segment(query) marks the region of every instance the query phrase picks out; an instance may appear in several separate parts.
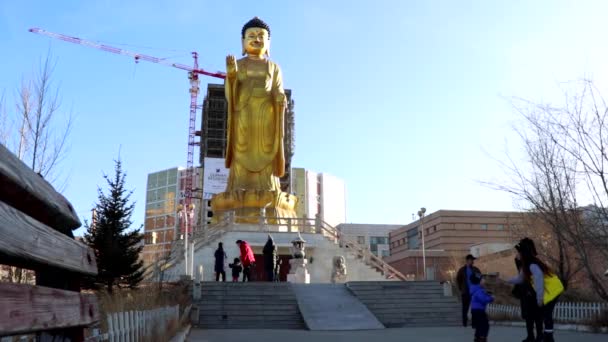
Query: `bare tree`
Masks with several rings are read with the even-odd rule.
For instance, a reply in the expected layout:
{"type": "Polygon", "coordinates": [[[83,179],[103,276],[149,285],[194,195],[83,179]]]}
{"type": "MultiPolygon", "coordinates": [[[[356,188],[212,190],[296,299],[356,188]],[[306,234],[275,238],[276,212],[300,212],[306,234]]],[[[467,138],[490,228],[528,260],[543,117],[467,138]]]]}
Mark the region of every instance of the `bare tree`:
{"type": "Polygon", "coordinates": [[[57,182],[56,166],[62,161],[68,148],[67,143],[73,122],[71,112],[65,116],[65,122],[61,126],[57,124],[60,115],[61,103],[59,95],[59,87],[52,82],[54,67],[50,54],[42,61],[38,74],[31,80],[23,80],[18,92],[17,105],[17,116],[19,131],[16,154],[36,172],[51,182],[57,182]]]}
{"type": "Polygon", "coordinates": [[[522,140],[526,154],[526,163],[522,164],[509,158],[509,163],[503,163],[503,167],[511,177],[511,182],[504,184],[490,184],[495,188],[510,193],[523,200],[527,207],[528,214],[515,233],[521,236],[530,236],[537,240],[540,253],[547,259],[567,286],[576,271],[573,251],[568,248],[567,233],[573,220],[573,214],[572,210],[577,208],[576,191],[576,173],[573,168],[574,161],[548,136],[541,117],[537,112],[524,110],[514,101],[515,106],[525,118],[527,129],[520,129],[516,130],[522,140]]]}
{"type": "Polygon", "coordinates": [[[601,277],[608,260],[608,177],[606,168],[608,164],[607,106],[592,82],[585,80],[576,84],[574,95],[565,94],[566,104],[560,107],[534,103],[521,99],[513,100],[514,107],[524,118],[524,128],[517,130],[525,148],[527,163],[521,164],[509,159],[509,163],[503,164],[512,178],[511,185],[491,184],[496,188],[511,193],[524,201],[532,213],[551,228],[551,233],[544,242],[551,244],[552,255],[548,255],[562,280],[567,284],[576,273],[582,270],[586,279],[590,282],[595,293],[602,298],[608,300],[608,288],[601,277]],[[585,208],[580,205],[580,197],[593,204],[585,208]]]}
{"type": "MultiPolygon", "coordinates": [[[[15,102],[15,110],[11,115],[7,115],[6,101],[3,95],[0,99],[0,142],[13,151],[20,159],[57,188],[63,188],[63,184],[58,186],[59,177],[58,166],[64,157],[68,148],[67,144],[73,121],[71,112],[64,113],[61,109],[61,103],[59,93],[60,89],[52,80],[54,65],[51,54],[49,53],[41,61],[38,72],[31,78],[22,80],[21,84],[17,91],[15,102]],[[19,129],[12,130],[11,126],[19,129]],[[59,121],[63,119],[63,124],[59,121]]],[[[7,272],[9,280],[15,282],[30,282],[33,278],[33,272],[25,272],[18,268],[9,268],[7,272]]]]}
{"type": "Polygon", "coordinates": [[[0,95],[0,144],[7,145],[9,139],[10,133],[10,123],[6,108],[6,103],[5,94],[4,90],[0,95]]]}

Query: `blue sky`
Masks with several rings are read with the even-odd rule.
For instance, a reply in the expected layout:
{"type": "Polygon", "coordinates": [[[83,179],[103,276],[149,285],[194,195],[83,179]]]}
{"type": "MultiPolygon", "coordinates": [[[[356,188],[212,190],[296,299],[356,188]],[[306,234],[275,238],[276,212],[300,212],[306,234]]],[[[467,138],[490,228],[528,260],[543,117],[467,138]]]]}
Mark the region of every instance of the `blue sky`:
{"type": "MultiPolygon", "coordinates": [[[[477,184],[483,180],[503,181],[505,177],[496,159],[503,159],[506,148],[518,158],[520,148],[511,127],[520,119],[506,100],[512,96],[556,103],[561,101],[559,83],[583,77],[593,78],[601,88],[608,79],[608,47],[605,43],[607,2],[601,1],[362,1],[357,6],[351,1],[109,1],[0,1],[0,39],[3,51],[0,66],[0,92],[4,90],[10,100],[22,77],[31,75],[49,48],[57,62],[54,77],[60,86],[64,111],[72,110],[76,118],[69,154],[61,165],[61,174],[69,179],[65,193],[84,219],[96,199],[96,185],[103,185],[102,172],[111,173],[119,148],[137,205],[133,221],[143,223],[146,173],[185,164],[189,98],[186,74],[178,69],[142,62],[136,65],[131,59],[29,33],[27,28],[34,27],[105,43],[189,64],[189,51],[199,51],[201,67],[214,71],[223,70],[225,54],[240,54],[240,28],[254,15],[268,21],[272,31],[271,56],[283,69],[286,89],[291,87],[296,104],[296,148],[294,165],[332,174],[345,180],[348,192],[347,218],[349,222],[406,224],[421,205],[432,211],[443,209],[510,210],[518,206],[510,196],[477,184]]],[[[202,86],[218,80],[205,78],[202,86]]]]}

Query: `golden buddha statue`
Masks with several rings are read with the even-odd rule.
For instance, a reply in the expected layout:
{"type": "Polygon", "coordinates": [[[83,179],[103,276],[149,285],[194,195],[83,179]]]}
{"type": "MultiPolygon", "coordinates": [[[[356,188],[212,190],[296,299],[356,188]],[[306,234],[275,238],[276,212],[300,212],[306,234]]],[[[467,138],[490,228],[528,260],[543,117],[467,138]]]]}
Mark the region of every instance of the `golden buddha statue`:
{"type": "Polygon", "coordinates": [[[269,59],[270,27],[256,16],[242,27],[242,54],[246,56],[238,60],[232,55],[226,57],[227,69],[225,83],[225,91],[228,110],[226,167],[230,169],[227,187],[224,193],[217,194],[212,199],[213,212],[221,215],[228,211],[236,211],[236,216],[260,216],[261,209],[265,209],[265,215],[269,217],[295,217],[295,206],[298,200],[293,196],[281,191],[279,179],[285,172],[285,159],[283,142],[284,130],[284,115],[287,101],[283,86],[280,67],[269,59]]]}

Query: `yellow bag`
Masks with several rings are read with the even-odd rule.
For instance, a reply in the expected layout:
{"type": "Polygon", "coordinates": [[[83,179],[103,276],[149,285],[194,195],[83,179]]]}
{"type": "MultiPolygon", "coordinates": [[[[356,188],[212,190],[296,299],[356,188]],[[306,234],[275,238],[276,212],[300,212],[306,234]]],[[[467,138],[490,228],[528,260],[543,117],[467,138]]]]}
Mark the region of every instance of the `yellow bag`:
{"type": "MultiPolygon", "coordinates": [[[[550,302],[556,298],[564,292],[564,287],[560,279],[555,275],[548,275],[544,274],[544,284],[543,305],[544,305],[550,302]]],[[[533,287],[536,288],[533,283],[533,287]]]]}

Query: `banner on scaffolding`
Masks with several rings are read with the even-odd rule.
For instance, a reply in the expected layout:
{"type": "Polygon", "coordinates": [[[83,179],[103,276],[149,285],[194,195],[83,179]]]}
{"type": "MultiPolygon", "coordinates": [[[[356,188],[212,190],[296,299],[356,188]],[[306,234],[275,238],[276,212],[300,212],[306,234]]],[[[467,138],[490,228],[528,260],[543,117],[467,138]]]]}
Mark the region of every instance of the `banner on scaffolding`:
{"type": "Polygon", "coordinates": [[[225,160],[222,158],[204,158],[203,179],[203,199],[207,200],[212,198],[214,194],[220,193],[225,191],[228,181],[229,169],[225,167],[225,160]]]}

